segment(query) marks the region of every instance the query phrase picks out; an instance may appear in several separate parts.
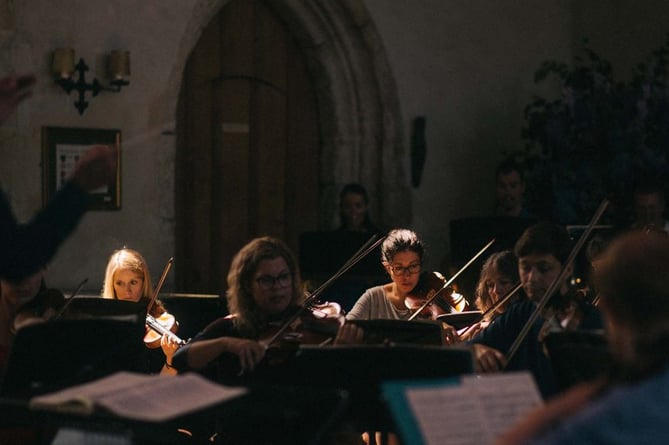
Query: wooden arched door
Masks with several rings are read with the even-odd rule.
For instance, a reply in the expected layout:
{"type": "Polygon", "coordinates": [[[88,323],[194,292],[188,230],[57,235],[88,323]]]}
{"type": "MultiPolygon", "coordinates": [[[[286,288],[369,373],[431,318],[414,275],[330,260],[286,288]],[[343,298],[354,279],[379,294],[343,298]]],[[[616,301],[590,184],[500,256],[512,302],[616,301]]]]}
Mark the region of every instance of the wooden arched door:
{"type": "Polygon", "coordinates": [[[272,235],[285,240],[297,255],[299,233],[316,228],[318,217],[318,170],[320,145],[314,96],[303,58],[285,26],[261,0],[234,0],[227,3],[204,31],[187,64],[180,96],[176,164],[176,246],[175,273],[177,289],[181,291],[222,293],[226,287],[226,278],[231,258],[248,240],[261,235],[272,235]]]}

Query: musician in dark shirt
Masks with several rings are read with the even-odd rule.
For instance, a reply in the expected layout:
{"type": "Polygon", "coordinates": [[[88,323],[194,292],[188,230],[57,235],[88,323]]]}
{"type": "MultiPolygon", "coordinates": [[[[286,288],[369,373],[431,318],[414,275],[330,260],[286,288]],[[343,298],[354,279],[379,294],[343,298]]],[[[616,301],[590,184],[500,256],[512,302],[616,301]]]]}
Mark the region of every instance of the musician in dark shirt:
{"type": "Polygon", "coordinates": [[[530,414],[502,437],[497,444],[558,444],[589,443],[608,444],[669,443],[669,435],[666,422],[669,407],[669,357],[667,346],[669,335],[669,240],[666,235],[651,231],[626,234],[613,241],[600,258],[595,269],[595,280],[600,297],[600,306],[605,317],[609,346],[615,365],[610,375],[577,385],[530,414]]]}
{"type": "MultiPolygon", "coordinates": [[[[233,259],[227,279],[228,287],[226,295],[229,311],[231,315],[214,321],[186,345],[179,349],[172,360],[174,365],[180,372],[189,369],[204,369],[221,358],[219,365],[230,368],[238,363],[243,371],[252,371],[265,355],[266,348],[260,339],[288,317],[303,300],[303,296],[296,262],[292,254],[282,241],[269,237],[255,238],[242,248],[233,259]]],[[[230,369],[218,369],[224,374],[230,374],[230,369]]]]}
{"type": "Polygon", "coordinates": [[[544,336],[553,329],[599,329],[603,327],[599,313],[596,308],[585,301],[581,294],[570,288],[567,281],[559,283],[555,293],[548,301],[540,316],[536,320],[510,362],[507,363],[506,355],[535,309],[536,305],[565,267],[570,270],[573,265],[565,264],[571,250],[571,242],[564,227],[549,223],[540,223],[527,229],[516,243],[515,252],[519,260],[519,274],[523,289],[529,300],[514,304],[491,325],[472,341],[472,346],[476,368],[482,372],[493,372],[503,370],[527,370],[531,371],[544,397],[551,396],[557,392],[557,386],[550,361],[544,351],[542,341],[544,336]]]}

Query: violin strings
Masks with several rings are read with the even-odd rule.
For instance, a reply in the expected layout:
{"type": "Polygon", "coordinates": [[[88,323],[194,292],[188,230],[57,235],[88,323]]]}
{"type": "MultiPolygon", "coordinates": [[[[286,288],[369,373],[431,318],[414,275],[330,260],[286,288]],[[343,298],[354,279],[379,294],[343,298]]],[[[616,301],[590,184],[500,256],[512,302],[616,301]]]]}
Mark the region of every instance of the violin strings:
{"type": "Polygon", "coordinates": [[[493,238],[459,270],[436,292],[407,319],[410,321],[414,319],[431,303],[439,296],[441,292],[445,289],[465,270],[481,255],[496,241],[493,238]]]}

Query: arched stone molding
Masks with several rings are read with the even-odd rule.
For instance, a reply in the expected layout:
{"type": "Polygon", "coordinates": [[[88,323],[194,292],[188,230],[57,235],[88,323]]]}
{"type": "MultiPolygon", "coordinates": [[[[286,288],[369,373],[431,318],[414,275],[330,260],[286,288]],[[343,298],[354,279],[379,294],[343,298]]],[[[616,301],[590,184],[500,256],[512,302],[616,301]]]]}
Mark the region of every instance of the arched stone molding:
{"type": "MultiPolygon", "coordinates": [[[[396,87],[381,39],[361,0],[332,1],[328,0],[312,0],[307,2],[287,0],[275,0],[266,3],[285,21],[305,55],[317,97],[321,140],[320,180],[321,184],[320,209],[320,229],[330,229],[338,224],[338,193],[344,183],[361,182],[369,189],[373,218],[389,226],[405,226],[411,223],[411,195],[407,179],[408,151],[403,145],[402,122],[396,87]]],[[[169,91],[175,92],[171,109],[176,110],[182,70],[203,29],[229,0],[199,0],[193,8],[193,14],[186,30],[175,66],[181,68],[171,76],[169,91]]]]}

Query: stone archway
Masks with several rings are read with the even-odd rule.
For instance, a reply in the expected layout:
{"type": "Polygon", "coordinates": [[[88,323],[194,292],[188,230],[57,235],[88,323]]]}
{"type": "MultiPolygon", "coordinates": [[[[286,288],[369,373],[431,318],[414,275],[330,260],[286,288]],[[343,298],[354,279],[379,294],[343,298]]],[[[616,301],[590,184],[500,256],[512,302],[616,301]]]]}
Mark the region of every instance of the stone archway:
{"type": "MultiPolygon", "coordinates": [[[[408,151],[403,145],[402,121],[395,83],[381,40],[362,0],[296,2],[289,0],[274,0],[268,3],[288,25],[305,55],[317,96],[320,132],[322,138],[320,175],[321,187],[319,224],[321,229],[328,229],[337,225],[337,208],[338,192],[343,184],[353,181],[364,183],[370,192],[372,215],[387,226],[405,226],[411,224],[411,196],[406,170],[408,151]]],[[[186,31],[176,67],[184,66],[203,29],[228,0],[199,0],[193,8],[193,15],[186,31]]],[[[181,71],[174,71],[170,81],[171,91],[178,91],[181,83],[181,71]]],[[[175,96],[172,110],[178,109],[175,96]]]]}

